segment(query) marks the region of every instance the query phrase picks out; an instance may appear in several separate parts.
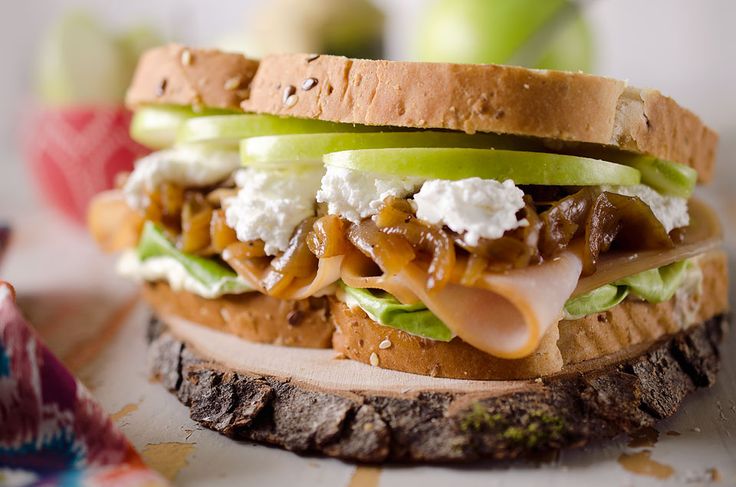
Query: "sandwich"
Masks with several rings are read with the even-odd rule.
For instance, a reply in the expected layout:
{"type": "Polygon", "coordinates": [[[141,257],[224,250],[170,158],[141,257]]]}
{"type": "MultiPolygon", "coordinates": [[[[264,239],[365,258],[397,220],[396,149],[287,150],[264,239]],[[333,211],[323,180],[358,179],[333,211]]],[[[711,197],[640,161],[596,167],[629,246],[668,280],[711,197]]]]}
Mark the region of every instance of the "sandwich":
{"type": "MultiPolygon", "coordinates": [[[[728,312],[726,260],[718,220],[710,208],[692,195],[696,184],[711,181],[718,136],[689,111],[657,91],[637,89],[622,81],[579,73],[532,70],[513,66],[409,63],[302,54],[266,56],[247,77],[227,55],[208,51],[213,60],[205,72],[183,76],[188,85],[167,95],[157,88],[180,86],[184,48],[171,46],[151,52],[170,57],[149,67],[144,55],[127,99],[138,116],[148,110],[187,112],[163,145],[199,154],[180,158],[176,172],[143,160],[117,191],[100,196],[91,208],[90,226],[100,242],[123,240],[123,272],[144,282],[144,294],[164,328],[152,345],[153,370],[191,409],[194,419],[231,436],[360,461],[469,461],[484,457],[508,458],[574,445],[645,426],[674,413],[687,392],[713,383],[728,312]],[[208,93],[229,85],[222,75],[239,79],[239,96],[226,102],[208,93]],[[157,181],[137,200],[140,180],[157,181]],[[217,177],[197,179],[217,167],[217,177]]],[[[190,60],[193,66],[204,54],[196,52],[190,60]]]]}

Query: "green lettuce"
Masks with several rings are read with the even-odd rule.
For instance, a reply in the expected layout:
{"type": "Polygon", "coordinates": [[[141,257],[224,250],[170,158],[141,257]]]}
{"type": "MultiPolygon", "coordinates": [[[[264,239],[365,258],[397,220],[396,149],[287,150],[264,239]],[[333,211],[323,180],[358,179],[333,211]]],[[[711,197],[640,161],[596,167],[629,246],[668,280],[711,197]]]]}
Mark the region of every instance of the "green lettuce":
{"type": "Polygon", "coordinates": [[[345,291],[347,304],[356,304],[362,309],[375,321],[385,326],[402,330],[413,335],[446,342],[450,340],[455,336],[447,326],[421,303],[410,305],[400,303],[395,297],[384,291],[353,288],[348,286],[341,282],[340,286],[345,291]]]}
{"type": "Polygon", "coordinates": [[[648,270],[613,282],[571,299],[565,305],[565,311],[569,319],[576,319],[591,314],[608,310],[621,302],[630,294],[645,301],[652,303],[664,302],[672,298],[685,279],[689,267],[695,265],[689,261],[681,261],[662,267],[648,270]]]}
{"type": "Polygon", "coordinates": [[[136,250],[139,260],[144,261],[150,258],[161,257],[168,257],[174,259],[185,268],[189,275],[209,289],[218,289],[220,294],[236,294],[251,291],[250,287],[241,280],[233,270],[213,260],[182,252],[173,245],[167,238],[162,229],[152,222],[146,221],[136,250]]]}

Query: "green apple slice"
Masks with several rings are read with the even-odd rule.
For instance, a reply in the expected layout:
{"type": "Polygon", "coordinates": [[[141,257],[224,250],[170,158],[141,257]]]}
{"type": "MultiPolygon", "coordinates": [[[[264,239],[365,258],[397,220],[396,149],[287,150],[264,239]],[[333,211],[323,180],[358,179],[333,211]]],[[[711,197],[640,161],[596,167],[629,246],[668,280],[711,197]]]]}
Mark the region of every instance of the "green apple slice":
{"type": "Polygon", "coordinates": [[[178,129],[186,120],[196,117],[227,113],[227,110],[217,109],[205,109],[195,112],[191,107],[185,106],[162,105],[160,106],[147,106],[137,109],[132,118],[130,129],[130,135],[136,141],[152,149],[161,149],[172,146],[175,142],[178,129]]]}
{"type": "Polygon", "coordinates": [[[468,134],[456,132],[422,131],[406,132],[342,133],[280,135],[247,138],[241,141],[240,150],[242,164],[247,166],[278,165],[297,162],[310,162],[322,164],[323,154],[347,150],[383,148],[422,147],[464,147],[522,149],[525,142],[494,134],[468,134]]]}
{"type": "Polygon", "coordinates": [[[633,156],[622,158],[621,163],[628,165],[640,171],[641,175],[641,182],[651,187],[657,191],[663,194],[685,198],[689,198],[695,187],[697,180],[697,171],[690,167],[683,164],[647,156],[635,155],[631,155],[633,156]]]}
{"type": "Polygon", "coordinates": [[[631,185],[640,183],[640,172],[631,167],[591,158],[545,153],[487,149],[459,148],[388,148],[344,151],[327,154],[323,158],[326,165],[342,167],[355,170],[400,176],[415,176],[430,179],[458,180],[473,177],[501,180],[511,179],[517,184],[560,185],[584,186],[609,184],[616,185],[631,185]]]}
{"type": "Polygon", "coordinates": [[[203,117],[187,120],[180,128],[176,138],[177,143],[213,143],[237,149],[239,141],[245,138],[258,136],[303,133],[345,132],[366,132],[379,130],[379,128],[306,119],[260,114],[240,114],[236,115],[203,117]]]}

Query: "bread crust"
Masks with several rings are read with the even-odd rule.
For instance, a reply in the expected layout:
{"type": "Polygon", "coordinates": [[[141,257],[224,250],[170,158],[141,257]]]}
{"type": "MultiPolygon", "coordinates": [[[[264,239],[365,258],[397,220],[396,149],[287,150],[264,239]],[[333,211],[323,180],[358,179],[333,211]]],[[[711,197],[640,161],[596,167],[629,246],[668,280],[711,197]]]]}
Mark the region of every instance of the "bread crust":
{"type": "Polygon", "coordinates": [[[641,90],[627,86],[624,81],[579,73],[528,69],[514,66],[423,63],[351,59],[330,55],[285,54],[268,56],[263,59],[251,86],[251,97],[241,105],[247,111],[359,124],[459,130],[469,133],[494,132],[580,143],[599,144],[651,155],[689,165],[697,170],[701,181],[711,180],[718,136],[691,112],[655,90],[641,90]],[[317,83],[304,83],[311,78],[317,79],[317,83]]]}
{"type": "Polygon", "coordinates": [[[255,292],[212,299],[207,299],[185,291],[174,291],[168,284],[161,282],[143,284],[143,296],[158,316],[177,316],[196,323],[236,335],[249,341],[288,346],[312,348],[330,348],[333,325],[330,319],[330,312],[326,298],[311,298],[303,300],[284,300],[260,294],[255,292]]]}
{"type": "Polygon", "coordinates": [[[331,312],[337,329],[333,338],[333,347],[348,358],[365,363],[371,363],[371,355],[376,354],[379,367],[424,375],[452,378],[488,380],[506,380],[542,377],[572,369],[581,362],[615,354],[633,347],[650,344],[666,336],[674,334],[691,325],[705,321],[716,315],[724,313],[728,308],[727,256],[723,251],[714,251],[700,257],[698,262],[703,273],[702,292],[688,297],[688,303],[676,303],[678,298],[658,304],[627,300],[608,311],[587,316],[577,320],[563,320],[549,331],[534,354],[520,360],[504,360],[489,355],[456,338],[447,343],[425,339],[376,323],[359,308],[351,308],[334,298],[330,299],[331,312]],[[694,312],[689,316],[683,317],[679,310],[686,304],[694,312]],[[385,348],[378,346],[385,341],[391,344],[385,348]]]}
{"type": "Polygon", "coordinates": [[[197,49],[177,44],[170,44],[147,50],[140,58],[132,81],[126,96],[127,107],[134,108],[148,104],[167,104],[240,110],[240,104],[249,96],[249,87],[258,67],[258,62],[236,53],[228,53],[217,50],[197,49]]]}

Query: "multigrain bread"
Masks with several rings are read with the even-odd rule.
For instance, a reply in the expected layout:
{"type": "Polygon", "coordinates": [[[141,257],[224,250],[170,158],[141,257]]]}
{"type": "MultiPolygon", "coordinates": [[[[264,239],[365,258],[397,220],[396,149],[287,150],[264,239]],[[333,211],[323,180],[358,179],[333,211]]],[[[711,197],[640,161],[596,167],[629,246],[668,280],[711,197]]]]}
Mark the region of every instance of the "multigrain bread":
{"type": "Polygon", "coordinates": [[[439,377],[486,380],[500,380],[523,379],[550,375],[585,361],[613,354],[641,345],[647,345],[697,323],[701,323],[728,310],[727,257],[722,251],[714,251],[699,257],[697,262],[702,271],[702,292],[656,304],[629,299],[610,310],[574,320],[564,320],[546,334],[535,353],[520,360],[504,360],[489,355],[456,338],[449,343],[425,339],[376,323],[359,308],[351,308],[334,298],[330,299],[331,311],[337,329],[333,339],[333,347],[348,358],[390,369],[439,377]]]}
{"type": "Polygon", "coordinates": [[[175,44],[169,44],[146,51],[140,59],[126,97],[126,103],[131,109],[148,104],[164,104],[239,110],[240,104],[249,96],[249,87],[258,67],[258,62],[247,58],[241,54],[224,52],[217,50],[197,49],[175,44]]]}
{"type": "Polygon", "coordinates": [[[695,115],[658,91],[633,88],[623,81],[580,73],[528,69],[514,66],[403,62],[353,59],[327,55],[288,54],[265,56],[251,85],[251,95],[241,106],[246,111],[358,124],[460,130],[468,133],[489,132],[527,136],[566,142],[598,144],[650,155],[686,164],[696,169],[702,182],[711,180],[718,136],[695,115]]]}
{"type": "Polygon", "coordinates": [[[156,314],[161,317],[176,316],[207,327],[230,333],[253,342],[311,348],[330,348],[334,326],[330,319],[330,312],[326,297],[314,297],[302,300],[285,300],[272,297],[255,292],[238,295],[229,295],[213,299],[207,299],[186,291],[174,291],[166,282],[144,283],[143,296],[156,314]]]}

